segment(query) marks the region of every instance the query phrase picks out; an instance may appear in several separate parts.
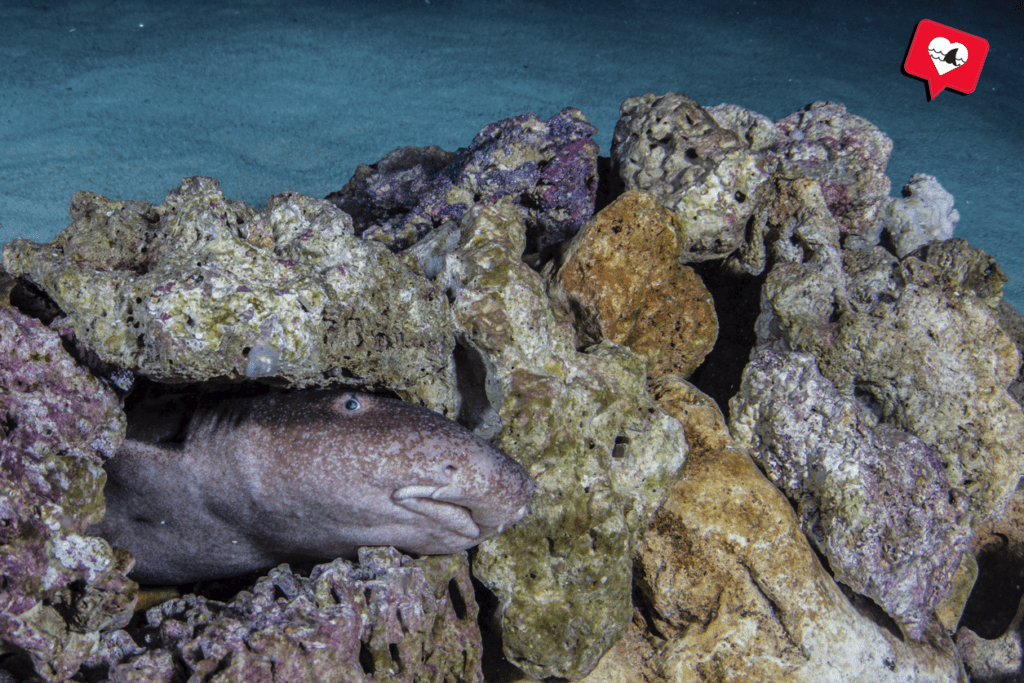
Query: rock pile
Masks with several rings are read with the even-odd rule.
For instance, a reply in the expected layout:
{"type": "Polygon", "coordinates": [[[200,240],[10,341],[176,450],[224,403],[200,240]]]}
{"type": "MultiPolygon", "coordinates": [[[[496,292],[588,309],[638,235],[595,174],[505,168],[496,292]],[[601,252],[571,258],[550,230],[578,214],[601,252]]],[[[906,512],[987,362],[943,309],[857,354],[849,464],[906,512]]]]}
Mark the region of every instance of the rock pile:
{"type": "Polygon", "coordinates": [[[212,178],[188,178],[159,205],[76,193],[70,226],[47,246],[16,239],[3,250],[8,305],[0,309],[1,476],[10,495],[0,503],[0,672],[18,678],[176,681],[185,673],[226,680],[482,680],[496,657],[523,676],[593,681],[927,681],[994,680],[1020,672],[1020,618],[993,626],[975,618],[971,590],[999,529],[1017,527],[1011,502],[1024,469],[1020,363],[1024,324],[1000,297],[1004,275],[991,258],[950,235],[957,216],[949,196],[931,176],[915,176],[901,198],[888,198],[888,137],[838,103],[816,103],[777,122],[732,105],[704,108],[682,94],[627,99],[607,164],[616,177],[599,179],[593,126],[574,108],[543,121],[530,114],[491,124],[466,149],[398,148],[324,200],[285,192],[259,211],[224,196],[212,178]],[[409,558],[385,548],[303,571],[281,566],[224,601],[197,592],[159,604],[129,623],[136,596],[129,557],[80,532],[101,516],[102,465],[124,438],[123,396],[136,384],[151,393],[243,389],[255,382],[280,388],[339,385],[394,394],[457,419],[527,467],[539,486],[524,520],[464,556],[409,558]],[[738,390],[716,405],[714,346],[752,338],[738,390]],[[752,330],[718,328],[747,300],[759,301],[752,330]],[[625,190],[594,215],[598,184],[625,190]]]}

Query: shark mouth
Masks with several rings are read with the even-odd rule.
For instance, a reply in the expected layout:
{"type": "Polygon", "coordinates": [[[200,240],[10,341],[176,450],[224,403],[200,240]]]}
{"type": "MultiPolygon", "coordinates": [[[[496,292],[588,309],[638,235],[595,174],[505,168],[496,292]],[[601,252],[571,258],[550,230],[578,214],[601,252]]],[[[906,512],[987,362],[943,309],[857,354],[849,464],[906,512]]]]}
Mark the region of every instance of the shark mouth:
{"type": "Polygon", "coordinates": [[[477,539],[481,534],[481,530],[473,520],[469,509],[456,503],[443,500],[444,489],[448,487],[418,486],[413,485],[396,490],[391,497],[392,501],[404,508],[433,520],[445,528],[468,539],[477,539]]]}

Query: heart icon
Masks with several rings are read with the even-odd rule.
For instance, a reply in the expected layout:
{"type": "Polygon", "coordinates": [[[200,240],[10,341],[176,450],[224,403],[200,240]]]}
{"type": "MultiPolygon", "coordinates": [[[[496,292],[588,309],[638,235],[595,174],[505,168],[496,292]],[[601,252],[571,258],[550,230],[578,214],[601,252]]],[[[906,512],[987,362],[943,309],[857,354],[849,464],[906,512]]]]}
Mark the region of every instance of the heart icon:
{"type": "Polygon", "coordinates": [[[945,38],[938,36],[931,40],[928,46],[929,55],[938,72],[941,76],[967,62],[968,56],[967,48],[961,43],[951,43],[945,38]]]}
{"type": "Polygon", "coordinates": [[[974,93],[989,50],[988,41],[978,36],[923,18],[918,24],[905,57],[903,66],[904,74],[927,81],[929,101],[933,99],[946,88],[965,94],[974,93]]]}

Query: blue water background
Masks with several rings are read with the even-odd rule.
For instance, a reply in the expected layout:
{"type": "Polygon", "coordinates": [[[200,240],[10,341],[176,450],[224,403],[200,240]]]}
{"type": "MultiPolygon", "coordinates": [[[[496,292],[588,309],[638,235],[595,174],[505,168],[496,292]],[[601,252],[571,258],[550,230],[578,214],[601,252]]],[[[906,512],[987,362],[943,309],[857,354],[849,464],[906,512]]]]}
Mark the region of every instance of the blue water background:
{"type": "Polygon", "coordinates": [[[707,106],[732,102],[777,120],[815,100],[839,101],[886,132],[895,143],[889,169],[895,196],[914,172],[933,174],[954,195],[961,218],[956,234],[995,256],[1011,279],[1004,294],[1019,311],[1024,311],[1024,245],[1021,202],[1024,189],[1024,21],[1021,2],[758,2],[452,0],[146,2],[142,0],[39,3],[4,0],[0,2],[0,244],[19,236],[47,242],[69,223],[67,209],[73,192],[85,189],[115,198],[159,201],[187,175],[217,177],[226,195],[261,208],[269,196],[288,189],[319,197],[343,186],[360,162],[373,162],[397,146],[436,144],[450,150],[467,145],[487,123],[530,111],[547,118],[566,106],[579,107],[600,130],[596,138],[606,156],[621,102],[632,95],[678,91],[707,106]],[[929,103],[924,83],[901,73],[900,66],[917,22],[924,17],[988,39],[991,46],[977,90],[968,97],[946,90],[929,103]]]}

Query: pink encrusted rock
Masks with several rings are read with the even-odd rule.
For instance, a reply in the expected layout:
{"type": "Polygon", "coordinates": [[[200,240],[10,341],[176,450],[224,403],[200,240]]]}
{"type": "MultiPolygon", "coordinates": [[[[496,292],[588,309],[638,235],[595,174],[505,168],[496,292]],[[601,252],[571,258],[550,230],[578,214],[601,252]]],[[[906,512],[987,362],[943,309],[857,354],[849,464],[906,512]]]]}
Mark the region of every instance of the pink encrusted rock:
{"type": "Polygon", "coordinates": [[[777,353],[763,348],[745,369],[740,391],[730,402],[732,431],[751,452],[770,480],[795,502],[804,533],[827,558],[837,580],[873,600],[894,618],[909,638],[920,639],[927,633],[936,607],[948,595],[968,543],[967,494],[950,488],[936,450],[920,439],[879,421],[877,417],[850,395],[842,395],[830,381],[820,375],[813,355],[777,353]]]}
{"type": "Polygon", "coordinates": [[[481,681],[481,641],[466,554],[412,559],[391,548],[363,548],[358,565],[341,559],[315,568],[308,578],[295,575],[283,564],[226,604],[191,594],[147,610],[145,623],[136,629],[105,634],[96,655],[86,663],[86,670],[112,680],[163,683],[179,680],[182,672],[205,681],[216,672],[218,681],[245,683],[256,681],[392,681],[449,680],[470,683],[481,681]]]}
{"type": "Polygon", "coordinates": [[[892,149],[892,141],[880,130],[864,118],[848,113],[842,103],[816,102],[776,122],[776,126],[787,136],[776,152],[782,172],[818,181],[830,212],[839,221],[842,233],[858,235],[869,233],[875,225],[880,210],[887,206],[891,180],[884,174],[892,149]]]}
{"type": "Polygon", "coordinates": [[[105,541],[81,535],[87,526],[102,517],[102,461],[112,455],[124,437],[125,422],[115,393],[77,364],[65,350],[57,333],[10,307],[0,308],[0,491],[0,617],[0,652],[8,652],[47,681],[61,681],[73,675],[95,644],[99,630],[122,627],[131,616],[138,588],[124,576],[132,567],[128,554],[112,551],[105,541]]]}
{"type": "Polygon", "coordinates": [[[928,245],[900,260],[879,246],[870,250],[841,249],[840,225],[825,205],[819,182],[772,178],[774,200],[755,212],[755,235],[762,235],[761,262],[770,254],[773,261],[761,291],[761,312],[755,325],[757,349],[814,354],[821,374],[830,380],[845,397],[854,394],[884,422],[917,437],[936,450],[943,463],[950,486],[967,491],[972,526],[1000,512],[1024,472],[1024,414],[1007,390],[1019,375],[1021,358],[1013,339],[1002,328],[997,314],[1005,275],[987,255],[956,239],[928,245]]]}
{"type": "Polygon", "coordinates": [[[468,208],[476,203],[491,204],[503,197],[512,197],[523,214],[527,227],[527,253],[535,253],[573,236],[594,211],[597,187],[597,145],[591,138],[597,130],[578,109],[568,107],[546,121],[531,113],[504,119],[486,126],[468,147],[451,154],[438,147],[398,148],[373,165],[361,165],[347,185],[326,198],[354,217],[356,233],[381,242],[396,252],[405,250],[446,224],[457,223],[468,208]]]}

